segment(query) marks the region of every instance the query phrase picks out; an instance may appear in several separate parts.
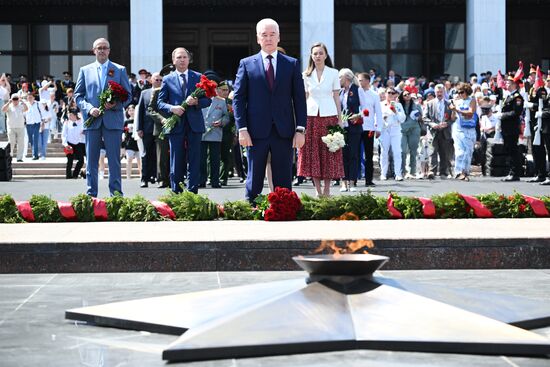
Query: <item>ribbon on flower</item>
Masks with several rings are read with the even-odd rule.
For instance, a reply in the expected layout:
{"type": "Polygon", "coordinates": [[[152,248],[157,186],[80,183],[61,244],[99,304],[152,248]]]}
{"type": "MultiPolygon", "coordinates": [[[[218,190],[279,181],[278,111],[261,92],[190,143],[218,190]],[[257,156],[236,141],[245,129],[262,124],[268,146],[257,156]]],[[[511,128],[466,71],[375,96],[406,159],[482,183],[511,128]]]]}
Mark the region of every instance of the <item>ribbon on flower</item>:
{"type": "Polygon", "coordinates": [[[93,198],[93,205],[94,215],[96,220],[108,220],[108,214],[107,210],[106,203],[105,201],[101,199],[93,198]]]}
{"type": "Polygon", "coordinates": [[[397,219],[402,219],[403,217],[402,213],[394,207],[393,197],[390,193],[388,196],[387,204],[387,208],[390,213],[392,218],[397,219]]]}
{"type": "Polygon", "coordinates": [[[428,198],[419,197],[417,198],[422,204],[422,206],[424,218],[435,218],[436,214],[436,211],[435,206],[432,200],[428,198]]]}
{"type": "Polygon", "coordinates": [[[537,217],[546,217],[550,216],[550,214],[547,209],[544,202],[541,200],[537,198],[525,195],[523,195],[523,196],[526,201],[531,207],[534,213],[537,217]]]}
{"type": "Polygon", "coordinates": [[[69,221],[73,221],[77,220],[77,216],[75,211],[70,202],[57,202],[58,207],[61,215],[65,220],[69,221]]]}
{"type": "Polygon", "coordinates": [[[460,195],[465,201],[473,210],[476,217],[479,218],[492,218],[494,217],[492,212],[479,201],[479,200],[472,196],[466,195],[460,195]]]}
{"type": "Polygon", "coordinates": [[[16,204],[17,208],[19,212],[25,221],[29,222],[34,222],[35,220],[34,214],[31,206],[29,201],[17,201],[16,204]]]}
{"type": "Polygon", "coordinates": [[[169,205],[163,202],[159,201],[151,201],[151,203],[155,208],[158,213],[163,217],[173,220],[177,217],[169,205]]]}

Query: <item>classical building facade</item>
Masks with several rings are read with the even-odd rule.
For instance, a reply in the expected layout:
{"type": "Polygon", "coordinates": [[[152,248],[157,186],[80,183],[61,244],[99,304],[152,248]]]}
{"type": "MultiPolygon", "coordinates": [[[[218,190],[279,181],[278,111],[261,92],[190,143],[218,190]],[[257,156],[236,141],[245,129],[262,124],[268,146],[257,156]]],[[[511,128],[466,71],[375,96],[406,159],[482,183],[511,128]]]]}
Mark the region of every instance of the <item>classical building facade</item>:
{"type": "Polygon", "coordinates": [[[550,29],[547,18],[550,13],[550,0],[264,0],[0,0],[0,72],[10,72],[16,77],[20,72],[36,79],[43,74],[51,74],[59,78],[64,70],[77,74],[80,67],[94,59],[90,51],[94,39],[104,36],[112,42],[111,60],[127,65],[134,73],[139,69],[158,70],[169,62],[172,49],[183,45],[193,53],[193,68],[200,70],[214,69],[228,79],[233,79],[240,58],[258,51],[255,36],[255,22],[264,17],[273,17],[281,25],[281,45],[290,55],[307,59],[310,44],[318,40],[326,43],[337,67],[350,67],[355,71],[365,71],[374,66],[382,75],[390,68],[402,75],[425,75],[431,79],[445,73],[463,78],[471,72],[515,69],[518,60],[541,65],[546,71],[550,66],[550,29]]]}

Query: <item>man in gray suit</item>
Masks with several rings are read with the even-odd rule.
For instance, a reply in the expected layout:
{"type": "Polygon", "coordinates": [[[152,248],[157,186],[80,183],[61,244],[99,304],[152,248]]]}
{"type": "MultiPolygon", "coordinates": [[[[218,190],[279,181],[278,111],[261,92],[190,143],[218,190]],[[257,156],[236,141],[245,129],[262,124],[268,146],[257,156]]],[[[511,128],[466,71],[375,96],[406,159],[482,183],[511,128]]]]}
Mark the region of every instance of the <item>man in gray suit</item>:
{"type": "Polygon", "coordinates": [[[142,167],[141,188],[148,187],[149,182],[154,183],[157,176],[157,158],[154,132],[156,123],[160,124],[162,121],[155,121],[163,118],[155,111],[156,107],[156,102],[152,104],[151,99],[153,91],[159,92],[162,82],[162,76],[157,71],[151,75],[152,88],[148,88],[142,91],[136,109],[137,111],[135,121],[137,133],[143,142],[145,154],[142,158],[142,167]]]}
{"type": "Polygon", "coordinates": [[[444,99],[445,90],[442,84],[435,85],[436,98],[427,103],[427,107],[424,112],[423,118],[423,122],[429,126],[431,135],[433,136],[433,152],[430,158],[430,172],[427,177],[432,180],[437,173],[439,166],[439,174],[441,178],[451,177],[451,160],[453,149],[451,126],[456,118],[456,114],[448,108],[450,101],[444,99]]]}

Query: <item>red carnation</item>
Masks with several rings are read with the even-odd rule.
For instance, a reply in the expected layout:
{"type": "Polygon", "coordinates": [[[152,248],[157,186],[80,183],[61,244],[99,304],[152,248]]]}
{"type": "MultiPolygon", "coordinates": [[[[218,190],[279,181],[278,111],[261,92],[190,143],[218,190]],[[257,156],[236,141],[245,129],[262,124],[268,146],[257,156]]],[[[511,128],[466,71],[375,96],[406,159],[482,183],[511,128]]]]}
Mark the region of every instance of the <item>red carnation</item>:
{"type": "Polygon", "coordinates": [[[363,115],[366,117],[368,117],[370,113],[368,109],[364,109],[363,111],[363,115]]]}
{"type": "Polygon", "coordinates": [[[520,204],[519,207],[519,212],[523,213],[523,211],[524,213],[526,209],[526,205],[522,204],[520,204]]]}
{"type": "MultiPolygon", "coordinates": [[[[108,81],[108,88],[101,93],[99,97],[100,106],[98,108],[100,112],[100,116],[105,113],[105,104],[108,103],[124,102],[128,100],[128,94],[127,90],[123,88],[120,84],[113,81],[108,81]]],[[[89,116],[84,123],[84,127],[89,127],[96,118],[92,116],[89,116]]]]}

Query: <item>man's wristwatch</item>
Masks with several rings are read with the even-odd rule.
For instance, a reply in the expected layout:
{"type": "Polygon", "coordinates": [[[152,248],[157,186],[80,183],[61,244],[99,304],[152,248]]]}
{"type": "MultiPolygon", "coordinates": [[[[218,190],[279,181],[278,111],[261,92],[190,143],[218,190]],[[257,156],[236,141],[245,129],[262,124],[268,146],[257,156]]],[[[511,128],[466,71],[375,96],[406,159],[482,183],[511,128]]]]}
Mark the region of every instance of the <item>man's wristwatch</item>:
{"type": "Polygon", "coordinates": [[[300,133],[304,134],[305,132],[305,128],[303,127],[297,127],[295,131],[298,133],[300,133]]]}

